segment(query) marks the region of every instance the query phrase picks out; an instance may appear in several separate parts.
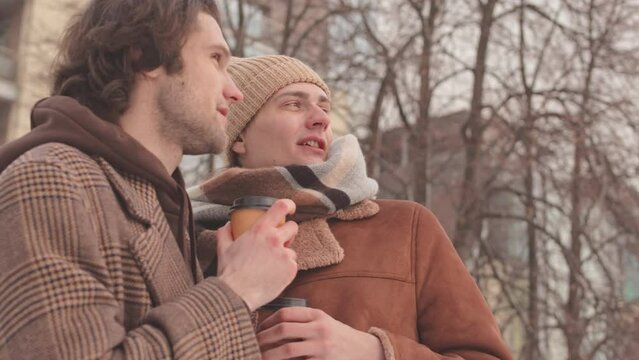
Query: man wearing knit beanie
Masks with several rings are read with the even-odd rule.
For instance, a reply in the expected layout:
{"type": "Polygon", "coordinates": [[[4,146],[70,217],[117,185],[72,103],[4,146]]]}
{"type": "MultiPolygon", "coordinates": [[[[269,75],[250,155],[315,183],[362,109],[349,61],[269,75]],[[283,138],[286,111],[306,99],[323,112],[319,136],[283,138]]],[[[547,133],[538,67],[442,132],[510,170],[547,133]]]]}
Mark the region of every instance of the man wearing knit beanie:
{"type": "Polygon", "coordinates": [[[253,195],[292,199],[297,207],[292,219],[300,226],[294,241],[287,244],[297,255],[298,274],[280,297],[306,299],[308,307],[286,307],[263,319],[258,315],[257,337],[263,360],[277,360],[294,358],[333,359],[431,359],[449,357],[469,359],[512,359],[489,307],[435,216],[420,204],[404,201],[375,199],[378,189],[377,181],[368,177],[363,153],[356,138],[350,134],[333,140],[329,116],[331,104],[329,87],[313,70],[298,60],[283,55],[272,55],[250,58],[232,58],[227,71],[244,96],[244,101],[233,105],[229,113],[227,155],[232,166],[189,191],[194,203],[194,216],[197,222],[220,223],[226,221],[228,208],[236,198],[253,195]]]}
{"type": "Polygon", "coordinates": [[[249,58],[233,58],[229,66],[228,71],[244,95],[244,101],[231,107],[228,117],[227,133],[229,140],[226,154],[231,166],[238,166],[242,162],[245,167],[254,157],[267,156],[273,157],[273,161],[285,159],[292,164],[301,157],[316,157],[320,160],[324,160],[332,139],[332,135],[327,114],[330,110],[330,89],[316,72],[297,59],[282,55],[269,55],[249,58]],[[293,129],[279,129],[280,124],[274,124],[278,129],[254,127],[246,128],[259,112],[269,117],[269,110],[275,107],[286,107],[288,115],[309,106],[314,107],[314,113],[307,125],[308,128],[319,128],[319,131],[311,131],[300,135],[298,141],[308,143],[278,145],[275,149],[270,146],[267,154],[260,147],[259,139],[250,142],[256,150],[247,149],[242,140],[242,136],[269,137],[270,130],[285,131],[293,129]],[[272,101],[280,101],[276,105],[272,101]]]}

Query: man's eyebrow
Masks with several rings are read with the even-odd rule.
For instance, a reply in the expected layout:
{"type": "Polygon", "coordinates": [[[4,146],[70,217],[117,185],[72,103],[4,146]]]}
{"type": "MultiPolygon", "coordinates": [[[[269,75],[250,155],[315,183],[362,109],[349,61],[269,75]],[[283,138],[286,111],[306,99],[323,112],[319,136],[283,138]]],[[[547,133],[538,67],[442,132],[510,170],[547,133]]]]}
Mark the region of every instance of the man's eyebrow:
{"type": "Polygon", "coordinates": [[[300,91],[290,91],[279,94],[273,99],[276,100],[277,100],[281,98],[289,96],[301,98],[306,99],[310,98],[309,97],[308,93],[300,91]]]}
{"type": "MultiPolygon", "coordinates": [[[[273,98],[273,100],[277,100],[284,97],[290,96],[300,98],[305,100],[310,98],[310,96],[308,93],[301,91],[289,91],[280,94],[273,98]]],[[[330,104],[330,102],[329,98],[324,95],[320,95],[319,100],[318,102],[322,103],[326,103],[330,104]]]]}

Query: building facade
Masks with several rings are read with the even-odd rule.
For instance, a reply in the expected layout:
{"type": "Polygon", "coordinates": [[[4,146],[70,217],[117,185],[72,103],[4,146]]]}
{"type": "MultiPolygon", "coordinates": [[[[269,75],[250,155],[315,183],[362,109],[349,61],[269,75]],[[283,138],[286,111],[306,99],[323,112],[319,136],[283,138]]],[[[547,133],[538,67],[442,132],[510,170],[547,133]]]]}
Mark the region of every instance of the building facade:
{"type": "Polygon", "coordinates": [[[31,108],[36,101],[50,94],[52,80],[51,71],[57,52],[58,44],[68,21],[88,0],[0,0],[0,59],[0,124],[2,137],[0,143],[10,141],[19,137],[29,131],[30,125],[29,119],[31,108]]]}

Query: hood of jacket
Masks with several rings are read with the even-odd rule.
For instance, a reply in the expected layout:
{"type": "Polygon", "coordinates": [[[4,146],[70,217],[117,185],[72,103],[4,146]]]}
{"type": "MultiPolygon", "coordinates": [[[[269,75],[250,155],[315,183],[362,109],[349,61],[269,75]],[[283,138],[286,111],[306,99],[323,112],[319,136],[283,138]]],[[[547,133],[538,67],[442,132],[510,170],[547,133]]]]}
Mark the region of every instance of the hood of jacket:
{"type": "Polygon", "coordinates": [[[82,105],[74,98],[63,96],[53,96],[37,102],[31,113],[31,131],[22,137],[0,147],[0,173],[4,171],[10,164],[24,153],[40,145],[53,142],[62,143],[76,148],[90,156],[102,157],[118,170],[135,175],[152,183],[156,189],[159,201],[172,231],[188,264],[195,272],[195,248],[190,244],[193,237],[193,228],[190,202],[184,188],[183,178],[178,168],[172,175],[168,173],[159,159],[136,140],[117,125],[101,119],[88,108],[82,105]]]}

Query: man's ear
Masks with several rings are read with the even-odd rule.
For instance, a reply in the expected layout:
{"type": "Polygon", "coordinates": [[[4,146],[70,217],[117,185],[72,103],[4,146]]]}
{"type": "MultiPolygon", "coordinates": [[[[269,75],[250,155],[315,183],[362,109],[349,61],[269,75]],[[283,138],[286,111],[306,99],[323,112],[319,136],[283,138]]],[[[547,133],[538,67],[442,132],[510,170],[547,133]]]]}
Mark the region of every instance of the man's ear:
{"type": "Polygon", "coordinates": [[[141,72],[144,77],[148,79],[157,79],[161,74],[165,73],[165,70],[163,66],[159,66],[151,70],[141,72]]]}
{"type": "Polygon", "coordinates": [[[240,134],[235,142],[231,145],[231,150],[238,155],[242,155],[246,153],[246,148],[245,143],[243,139],[243,134],[240,134]]]}
{"type": "Polygon", "coordinates": [[[136,75],[140,74],[142,78],[150,79],[154,79],[158,78],[161,74],[165,73],[165,68],[160,64],[154,64],[149,61],[150,60],[145,58],[143,50],[139,46],[134,46],[129,49],[129,54],[132,60],[132,64],[135,69],[139,69],[143,71],[136,71],[136,75]],[[149,70],[142,70],[147,69],[149,70]]]}

